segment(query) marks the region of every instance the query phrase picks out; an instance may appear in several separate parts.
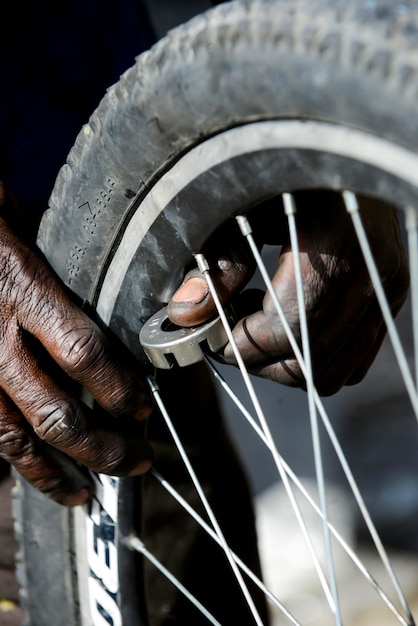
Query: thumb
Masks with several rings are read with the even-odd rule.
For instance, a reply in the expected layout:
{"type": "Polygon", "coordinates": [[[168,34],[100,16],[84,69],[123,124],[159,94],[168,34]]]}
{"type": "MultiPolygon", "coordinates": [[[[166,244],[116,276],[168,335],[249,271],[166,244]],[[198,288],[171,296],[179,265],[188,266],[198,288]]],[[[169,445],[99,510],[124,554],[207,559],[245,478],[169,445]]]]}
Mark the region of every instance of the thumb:
{"type": "MultiPolygon", "coordinates": [[[[182,284],[172,297],[168,305],[168,314],[171,321],[180,326],[191,327],[202,323],[214,317],[217,313],[216,306],[210,293],[206,280],[197,268],[187,274],[182,284]]],[[[226,306],[236,294],[240,292],[252,276],[252,269],[247,264],[243,264],[236,260],[223,257],[217,261],[217,266],[210,272],[216,290],[222,305],[226,306]]]]}
{"type": "MultiPolygon", "coordinates": [[[[247,243],[243,240],[235,222],[228,222],[210,238],[203,251],[208,261],[212,280],[222,305],[226,306],[236,294],[240,292],[254,274],[255,263],[248,249],[247,243]]],[[[168,305],[168,314],[171,321],[177,325],[189,327],[200,324],[214,317],[217,313],[215,304],[211,295],[204,277],[196,267],[187,273],[182,284],[172,297],[168,305]]]]}

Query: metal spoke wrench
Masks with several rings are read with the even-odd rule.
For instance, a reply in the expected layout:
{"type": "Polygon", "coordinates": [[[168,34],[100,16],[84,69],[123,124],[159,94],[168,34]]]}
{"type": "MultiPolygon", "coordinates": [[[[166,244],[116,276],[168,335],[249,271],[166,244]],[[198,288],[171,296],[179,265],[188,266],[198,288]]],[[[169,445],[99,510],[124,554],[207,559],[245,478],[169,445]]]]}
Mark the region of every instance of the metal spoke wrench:
{"type": "Polygon", "coordinates": [[[219,317],[201,325],[189,328],[179,327],[170,322],[167,312],[167,307],[164,307],[146,322],[140,332],[140,341],[143,349],[151,362],[156,368],[169,369],[175,365],[184,367],[201,361],[208,352],[217,352],[223,348],[228,341],[227,335],[221,320],[219,317]]]}

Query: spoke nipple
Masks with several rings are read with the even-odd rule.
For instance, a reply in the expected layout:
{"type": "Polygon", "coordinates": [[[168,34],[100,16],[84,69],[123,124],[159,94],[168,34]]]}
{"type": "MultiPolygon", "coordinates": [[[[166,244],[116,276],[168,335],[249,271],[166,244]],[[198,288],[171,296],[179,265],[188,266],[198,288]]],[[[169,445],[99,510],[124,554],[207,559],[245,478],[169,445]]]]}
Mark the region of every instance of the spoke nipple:
{"type": "Polygon", "coordinates": [[[147,376],[146,379],[149,386],[152,394],[159,394],[160,390],[158,385],[153,377],[149,376],[147,376]]]}
{"type": "Polygon", "coordinates": [[[282,197],[283,199],[284,209],[285,213],[287,216],[296,214],[297,210],[296,211],[296,206],[293,195],[292,195],[288,193],[284,193],[282,197]]]}
{"type": "Polygon", "coordinates": [[[247,216],[239,215],[235,217],[238,224],[242,234],[245,237],[252,234],[252,229],[248,220],[246,217],[247,216]]]}
{"type": "Polygon", "coordinates": [[[195,257],[196,262],[201,273],[203,274],[207,272],[209,272],[209,265],[204,255],[202,254],[196,254],[195,257]]]}
{"type": "Polygon", "coordinates": [[[356,195],[352,192],[347,190],[345,190],[342,194],[345,205],[347,212],[351,214],[356,213],[358,212],[359,208],[356,195]]]}
{"type": "Polygon", "coordinates": [[[125,543],[129,548],[141,553],[144,550],[145,546],[143,542],[136,536],[135,535],[131,535],[125,539],[125,543]]]}
{"type": "Polygon", "coordinates": [[[417,229],[418,220],[418,216],[416,210],[409,206],[407,207],[406,208],[406,228],[408,232],[415,233],[417,229]]]}

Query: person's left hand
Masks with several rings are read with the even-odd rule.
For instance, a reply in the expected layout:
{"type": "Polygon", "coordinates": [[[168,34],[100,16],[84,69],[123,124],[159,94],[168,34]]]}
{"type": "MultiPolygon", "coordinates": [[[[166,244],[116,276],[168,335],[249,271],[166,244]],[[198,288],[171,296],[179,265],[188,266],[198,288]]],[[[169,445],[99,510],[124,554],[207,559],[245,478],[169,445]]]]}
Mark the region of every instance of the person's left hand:
{"type": "Polygon", "coordinates": [[[144,474],[152,466],[153,452],[140,422],[149,417],[153,406],[146,383],[137,372],[137,363],[120,342],[110,337],[79,308],[44,259],[17,235],[2,216],[13,210],[9,193],[0,184],[0,457],[12,465],[27,481],[54,500],[67,505],[83,504],[92,496],[93,488],[87,469],[119,476],[144,474]],[[104,410],[90,408],[79,398],[79,385],[83,386],[104,410]]]}

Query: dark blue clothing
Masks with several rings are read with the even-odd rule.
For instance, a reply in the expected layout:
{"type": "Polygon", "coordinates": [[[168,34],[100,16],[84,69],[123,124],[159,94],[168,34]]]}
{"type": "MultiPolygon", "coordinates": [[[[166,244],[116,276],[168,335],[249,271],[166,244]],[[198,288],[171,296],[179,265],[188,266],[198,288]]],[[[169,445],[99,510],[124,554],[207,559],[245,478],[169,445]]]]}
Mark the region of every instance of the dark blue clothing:
{"type": "Polygon", "coordinates": [[[83,124],[87,122],[108,87],[119,79],[120,74],[133,64],[136,56],[151,46],[155,39],[151,23],[142,0],[37,0],[24,6],[17,2],[1,16],[3,36],[0,42],[0,178],[31,210],[40,214],[46,207],[57,174],[83,124]]]}

